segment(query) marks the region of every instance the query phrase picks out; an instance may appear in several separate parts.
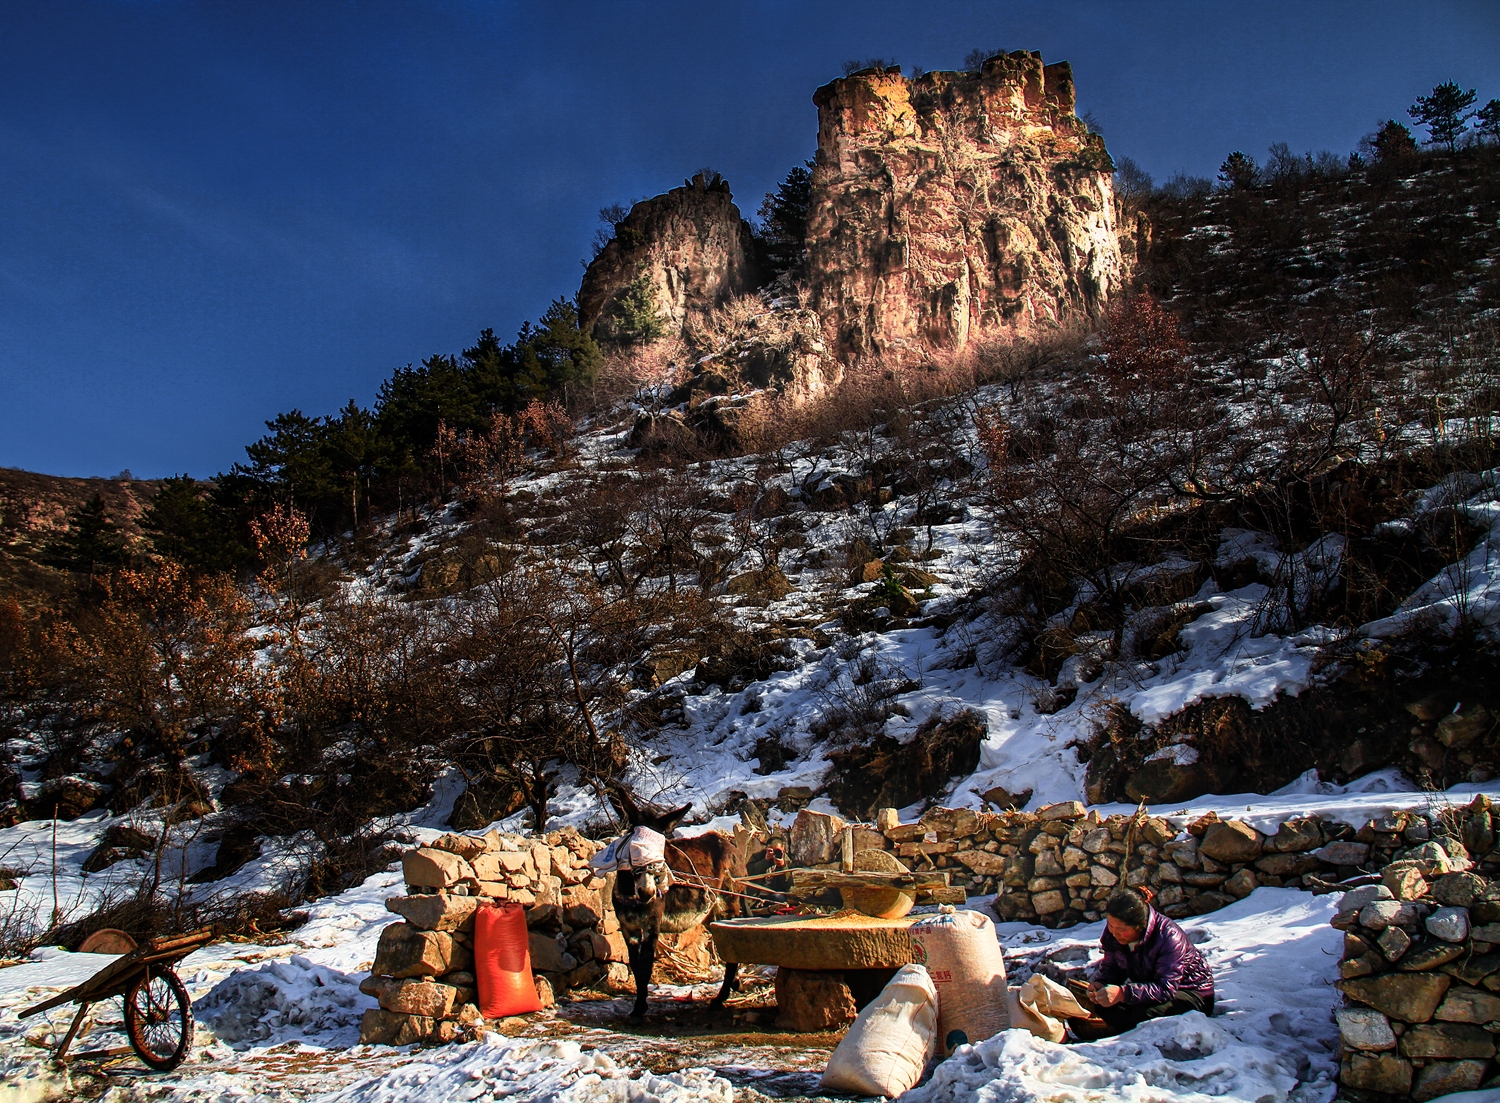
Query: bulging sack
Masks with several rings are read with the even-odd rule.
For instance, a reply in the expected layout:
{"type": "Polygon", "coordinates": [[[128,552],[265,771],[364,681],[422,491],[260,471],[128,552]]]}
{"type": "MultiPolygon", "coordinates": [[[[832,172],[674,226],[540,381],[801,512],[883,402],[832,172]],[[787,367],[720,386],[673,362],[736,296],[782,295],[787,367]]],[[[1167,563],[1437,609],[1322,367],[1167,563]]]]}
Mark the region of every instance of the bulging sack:
{"type": "Polygon", "coordinates": [[[1011,1024],[1054,1042],[1062,1042],[1066,1034],[1065,1019],[1087,1017],[1089,1013],[1068,989],[1045,976],[1038,974],[1031,977],[1022,985],[1007,992],[1011,1024]]]}
{"type": "Polygon", "coordinates": [[[908,965],[899,970],[880,993],[858,1016],[831,1056],[821,1082],[822,1089],[868,1095],[897,1096],[915,1086],[921,1075],[936,1038],[937,993],[927,972],[921,965],[908,965]]]}
{"type": "Polygon", "coordinates": [[[663,861],[667,839],[664,835],[644,826],[637,826],[630,832],[616,839],[591,859],[590,866],[594,873],[601,875],[617,871],[621,868],[638,868],[663,861]]]}
{"type": "Polygon", "coordinates": [[[480,1012],[485,1019],[490,1020],[542,1010],[530,966],[528,933],[523,906],[513,903],[480,906],[475,913],[474,953],[476,978],[480,1012]]]}
{"type": "Polygon", "coordinates": [[[924,964],[938,994],[938,1039],[948,1048],[947,1040],[955,1029],[962,1032],[971,1045],[989,1038],[1010,1026],[1004,957],[992,921],[975,911],[956,911],[949,905],[939,914],[922,918],[908,928],[918,962],[924,964]]]}

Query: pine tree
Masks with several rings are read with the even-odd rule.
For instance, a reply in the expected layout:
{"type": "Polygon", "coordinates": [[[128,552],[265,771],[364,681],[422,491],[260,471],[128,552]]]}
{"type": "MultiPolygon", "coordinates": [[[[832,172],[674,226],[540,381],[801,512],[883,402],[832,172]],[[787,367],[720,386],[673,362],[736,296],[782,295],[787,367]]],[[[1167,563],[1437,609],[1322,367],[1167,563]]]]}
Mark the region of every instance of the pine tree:
{"type": "Polygon", "coordinates": [[[1241,151],[1235,151],[1222,163],[1218,176],[1219,181],[1228,187],[1235,189],[1243,189],[1251,187],[1256,183],[1259,171],[1255,161],[1241,151]]]}
{"type": "Polygon", "coordinates": [[[761,221],[760,238],[771,278],[799,271],[803,260],[810,207],[813,161],[809,160],[802,166],[793,167],[775,191],[767,193],[758,212],[761,221]]]}
{"type": "Polygon", "coordinates": [[[629,284],[616,299],[611,310],[613,324],[611,336],[618,342],[626,344],[649,344],[665,335],[666,327],[661,316],[661,307],[656,291],[647,275],[642,274],[629,284]]]}
{"type": "Polygon", "coordinates": [[[1408,110],[1408,114],[1421,125],[1429,128],[1429,145],[1446,145],[1451,153],[1456,149],[1456,144],[1467,123],[1477,113],[1467,110],[1476,102],[1477,94],[1475,90],[1463,91],[1457,83],[1450,80],[1435,87],[1429,96],[1421,97],[1408,110]]]}
{"type": "Polygon", "coordinates": [[[99,570],[121,565],[125,562],[124,543],[115,526],[108,516],[101,496],[97,492],[68,515],[67,530],[51,545],[52,561],[89,576],[90,585],[99,570]]]}
{"type": "Polygon", "coordinates": [[[1477,130],[1492,141],[1500,140],[1500,99],[1491,99],[1487,104],[1476,112],[1477,122],[1477,130]]]}
{"type": "Polygon", "coordinates": [[[212,489],[184,474],[165,479],[141,517],[141,527],[150,537],[154,551],[193,570],[204,571],[230,570],[247,559],[249,551],[235,535],[232,515],[216,497],[212,489]]]}
{"type": "Polygon", "coordinates": [[[1417,144],[1407,127],[1392,119],[1381,126],[1370,142],[1378,163],[1391,163],[1416,154],[1417,144]]]}

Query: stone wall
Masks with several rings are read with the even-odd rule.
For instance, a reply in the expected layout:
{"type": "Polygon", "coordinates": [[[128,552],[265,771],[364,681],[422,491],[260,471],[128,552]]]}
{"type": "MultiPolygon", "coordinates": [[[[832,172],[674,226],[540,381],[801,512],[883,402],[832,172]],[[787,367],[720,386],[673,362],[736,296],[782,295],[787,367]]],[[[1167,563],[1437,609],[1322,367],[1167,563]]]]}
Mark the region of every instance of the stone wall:
{"type": "MultiPolygon", "coordinates": [[[[1031,811],[979,812],[969,809],[932,808],[917,823],[899,824],[894,808],[882,810],[875,825],[852,825],[854,849],[889,849],[913,871],[947,870],[968,896],[997,894],[993,907],[999,918],[1062,927],[1099,920],[1103,901],[1117,884],[1152,887],[1160,910],[1175,918],[1212,912],[1248,895],[1259,885],[1329,891],[1340,882],[1383,869],[1443,831],[1425,812],[1403,812],[1369,821],[1360,827],[1311,817],[1289,820],[1268,836],[1246,823],[1208,815],[1188,823],[1144,814],[1103,816],[1077,802],[1066,802],[1031,811]]],[[[839,857],[839,833],[846,824],[837,817],[803,809],[791,829],[787,844],[794,867],[836,863],[839,857]]],[[[1473,835],[1480,861],[1500,867],[1492,827],[1473,835]]],[[[1490,822],[1488,806],[1464,814],[1476,824],[1490,822]]]]}
{"type": "Polygon", "coordinates": [[[402,860],[407,895],[388,898],[386,908],[402,918],[382,930],[370,976],[360,988],[380,1001],[380,1008],[367,1011],[360,1030],[362,1043],[401,1045],[416,1042],[447,1042],[461,1037],[481,1023],[473,971],[474,912],[487,900],[508,900],[525,906],[533,971],[540,1002],[549,1007],[567,989],[592,985],[606,976],[611,962],[624,961],[624,944],[617,931],[608,931],[603,879],[592,874],[588,863],[601,846],[568,828],[536,839],[491,831],[483,836],[449,834],[405,853],[402,860]]]}
{"type": "Polygon", "coordinates": [[[1408,1097],[1419,1102],[1444,1094],[1500,1084],[1496,1037],[1500,1032],[1500,885],[1494,862],[1494,823],[1486,797],[1444,818],[1448,831],[1386,863],[1379,883],[1354,888],[1343,895],[1333,925],[1345,932],[1339,983],[1347,1005],[1337,1012],[1343,1049],[1341,1081],[1346,1097],[1375,1100],[1408,1097]]]}

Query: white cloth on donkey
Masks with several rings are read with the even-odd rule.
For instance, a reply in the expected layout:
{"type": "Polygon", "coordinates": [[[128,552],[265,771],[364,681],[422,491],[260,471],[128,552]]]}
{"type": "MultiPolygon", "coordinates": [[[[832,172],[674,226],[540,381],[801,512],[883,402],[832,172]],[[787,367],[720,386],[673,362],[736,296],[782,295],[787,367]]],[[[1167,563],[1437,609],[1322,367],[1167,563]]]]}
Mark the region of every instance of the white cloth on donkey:
{"type": "Polygon", "coordinates": [[[597,874],[605,874],[624,869],[642,868],[657,863],[664,862],[664,852],[667,839],[663,834],[644,826],[638,826],[629,833],[618,838],[593,857],[590,863],[591,869],[597,874]]]}

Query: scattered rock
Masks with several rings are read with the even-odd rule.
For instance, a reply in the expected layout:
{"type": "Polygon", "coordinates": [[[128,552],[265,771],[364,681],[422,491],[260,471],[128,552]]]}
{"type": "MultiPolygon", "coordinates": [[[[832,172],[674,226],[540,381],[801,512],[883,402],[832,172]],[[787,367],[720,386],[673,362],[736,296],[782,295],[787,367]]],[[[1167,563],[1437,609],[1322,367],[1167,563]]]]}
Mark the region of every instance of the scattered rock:
{"type": "Polygon", "coordinates": [[[1500,1021],[1500,994],[1465,986],[1453,986],[1435,1013],[1434,1018],[1439,1021],[1479,1024],[1500,1021]]]}
{"type": "Polygon", "coordinates": [[[1417,1024],[1401,1035],[1399,1047],[1404,1056],[1417,1058],[1490,1058],[1496,1054],[1495,1040],[1482,1027],[1468,1023],[1446,1022],[1417,1024]]]}
{"type": "Polygon", "coordinates": [[[1239,871],[1222,883],[1223,890],[1238,899],[1244,898],[1252,893],[1257,886],[1257,880],[1254,873],[1248,868],[1239,871]]]}
{"type": "Polygon", "coordinates": [[[1398,900],[1416,900],[1428,892],[1428,885],[1420,870],[1412,866],[1400,867],[1393,865],[1382,871],[1382,882],[1398,900]]]}
{"type": "Polygon", "coordinates": [[[839,855],[839,834],[847,824],[841,817],[805,809],[799,811],[789,834],[789,857],[794,867],[809,867],[837,860],[839,855]]]}
{"type": "Polygon", "coordinates": [[[1435,902],[1452,907],[1468,908],[1488,887],[1485,879],[1477,874],[1468,872],[1452,872],[1439,877],[1430,885],[1430,895],[1435,902]]]}
{"type": "Polygon", "coordinates": [[[1279,826],[1275,835],[1266,840],[1266,849],[1271,852],[1288,853],[1312,850],[1322,845],[1323,839],[1320,822],[1313,816],[1285,822],[1279,826]]]}
{"type": "Polygon", "coordinates": [[[1400,927],[1392,926],[1386,928],[1377,941],[1382,953],[1388,961],[1394,962],[1400,959],[1410,947],[1412,940],[1400,927]]]}
{"type": "Polygon", "coordinates": [[[440,1019],[449,1017],[454,1008],[459,989],[443,983],[419,979],[395,980],[383,988],[379,996],[382,1008],[391,1012],[440,1019]]]}
{"type": "Polygon", "coordinates": [[[1447,748],[1458,749],[1468,746],[1489,731],[1494,724],[1494,719],[1484,705],[1464,706],[1440,720],[1433,733],[1434,737],[1447,748]]]}
{"type": "Polygon", "coordinates": [[[1322,861],[1333,866],[1362,866],[1369,860],[1370,844],[1351,840],[1338,840],[1311,852],[1322,861]]]}
{"type": "Polygon", "coordinates": [[[1453,961],[1465,952],[1462,946],[1439,942],[1406,955],[1397,967],[1404,972],[1422,972],[1436,969],[1453,961]]]}
{"type": "Polygon", "coordinates": [[[478,897],[437,893],[423,895],[387,898],[385,905],[387,910],[404,918],[411,926],[423,930],[472,932],[474,927],[473,916],[480,902],[478,897]]]}
{"type": "Polygon", "coordinates": [[[1418,1103],[1453,1093],[1472,1091],[1480,1087],[1486,1067],[1486,1062],[1481,1060],[1463,1060],[1459,1061],[1428,1061],[1417,1074],[1416,1081],[1411,1090],[1412,1098],[1418,1103]]]}
{"type": "Polygon", "coordinates": [[[472,953],[454,941],[453,936],[446,932],[420,930],[403,922],[390,924],[382,930],[371,970],[372,974],[398,978],[441,975],[454,970],[471,968],[473,963],[472,953]]]}
{"type": "Polygon", "coordinates": [[[473,867],[465,859],[447,851],[428,848],[421,848],[404,852],[402,858],[404,881],[412,888],[437,890],[455,885],[476,876],[473,867]]]}
{"type": "Polygon", "coordinates": [[[726,585],[726,592],[760,601],[776,601],[787,596],[794,588],[783,572],[777,566],[771,566],[761,570],[748,572],[732,577],[726,585]]]}

